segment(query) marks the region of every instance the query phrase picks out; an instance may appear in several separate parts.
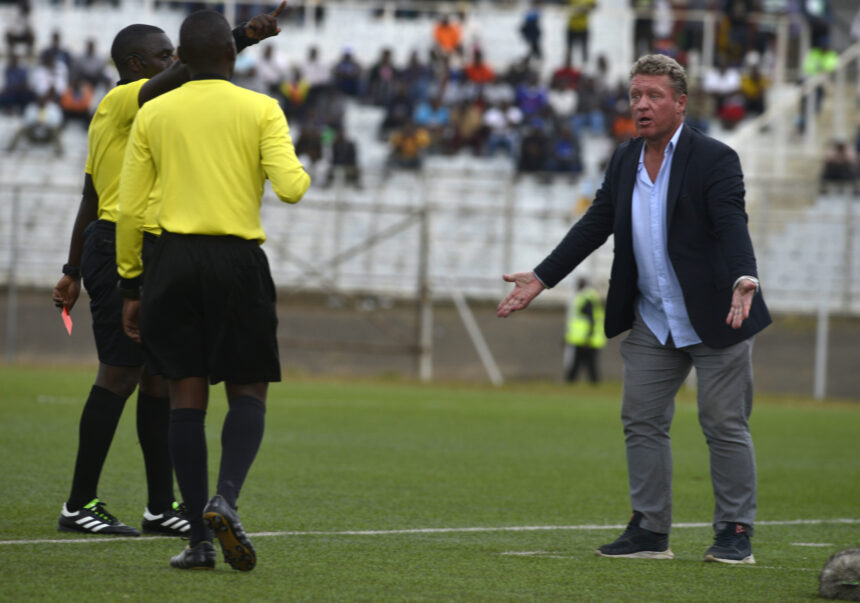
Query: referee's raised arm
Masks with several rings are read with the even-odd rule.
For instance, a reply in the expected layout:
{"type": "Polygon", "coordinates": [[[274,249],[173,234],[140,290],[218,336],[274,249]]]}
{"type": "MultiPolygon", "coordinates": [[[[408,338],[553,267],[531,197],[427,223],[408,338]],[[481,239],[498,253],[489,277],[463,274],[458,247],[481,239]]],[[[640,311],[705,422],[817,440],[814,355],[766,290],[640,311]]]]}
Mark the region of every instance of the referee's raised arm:
{"type": "MultiPolygon", "coordinates": [[[[276,19],[286,6],[286,0],[283,0],[277,8],[270,13],[262,13],[236,26],[232,31],[233,38],[238,52],[265,39],[278,35],[281,30],[276,19]]],[[[170,66],[148,80],[140,90],[138,98],[139,107],[147,102],[160,95],[176,88],[189,81],[190,77],[187,66],[179,61],[174,61],[170,66]]],[[[166,56],[172,61],[175,57],[171,46],[170,53],[166,56]]]]}

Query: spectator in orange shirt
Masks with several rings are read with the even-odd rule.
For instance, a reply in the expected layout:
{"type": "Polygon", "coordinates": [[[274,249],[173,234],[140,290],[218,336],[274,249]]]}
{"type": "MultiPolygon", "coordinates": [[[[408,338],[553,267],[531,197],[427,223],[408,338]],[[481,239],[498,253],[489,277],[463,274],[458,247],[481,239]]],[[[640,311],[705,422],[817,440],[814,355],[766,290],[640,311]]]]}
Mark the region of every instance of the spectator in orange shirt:
{"type": "Polygon", "coordinates": [[[464,72],[469,81],[476,84],[482,84],[491,83],[496,78],[493,70],[488,64],[483,61],[483,52],[479,49],[475,49],[473,53],[473,60],[470,64],[466,66],[464,72]]]}
{"type": "Polygon", "coordinates": [[[616,144],[620,144],[625,141],[637,136],[636,125],[630,110],[629,101],[625,100],[619,100],[614,108],[614,113],[610,129],[612,138],[616,144]]]}
{"type": "Polygon", "coordinates": [[[82,124],[84,128],[88,128],[92,114],[91,109],[93,97],[93,87],[88,81],[82,78],[78,78],[73,81],[60,97],[59,103],[64,115],[66,121],[75,120],[79,120],[82,124]]]}
{"type": "Polygon", "coordinates": [[[433,34],[434,41],[441,52],[446,55],[451,55],[461,46],[462,34],[461,29],[459,24],[450,20],[448,16],[442,16],[435,26],[433,34]]]}

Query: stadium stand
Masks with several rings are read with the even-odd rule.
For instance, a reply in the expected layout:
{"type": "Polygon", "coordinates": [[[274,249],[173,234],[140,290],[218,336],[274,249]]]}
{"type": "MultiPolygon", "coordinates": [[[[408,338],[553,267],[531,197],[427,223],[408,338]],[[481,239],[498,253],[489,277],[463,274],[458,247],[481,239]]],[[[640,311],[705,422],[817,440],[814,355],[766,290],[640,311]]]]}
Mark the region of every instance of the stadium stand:
{"type": "MultiPolygon", "coordinates": [[[[327,97],[324,92],[290,118],[295,141],[307,122],[319,127],[322,156],[313,167],[315,185],[290,220],[271,220],[266,247],[277,283],[284,287],[299,286],[312,260],[323,265],[318,285],[321,289],[365,290],[403,296],[413,295],[421,274],[421,220],[428,220],[429,274],[433,290],[456,278],[469,296],[494,300],[504,288],[498,276],[516,265],[533,265],[585,209],[602,176],[602,165],[615,143],[608,132],[581,131],[577,139],[583,170],[564,174],[518,173],[515,160],[503,153],[481,158],[466,150],[425,155],[422,170],[384,172],[390,146],[379,130],[387,112],[384,104],[360,97],[327,97]],[[331,187],[323,187],[333,123],[356,141],[363,188],[355,189],[338,176],[331,187]]],[[[860,314],[860,238],[855,200],[847,193],[820,194],[817,188],[825,147],[835,131],[857,131],[856,101],[856,87],[852,85],[860,50],[842,47],[844,68],[819,78],[826,91],[820,110],[803,133],[794,129],[803,93],[810,93],[815,83],[795,84],[799,62],[764,53],[755,65],[769,65],[769,83],[762,115],[747,114],[736,124],[717,119],[707,98],[691,109],[689,118],[738,150],[745,168],[751,224],[770,305],[775,311],[812,311],[819,300],[810,298],[806,270],[824,260],[831,271],[832,310],[860,314]]],[[[0,181],[0,284],[46,287],[55,283],[77,207],[86,150],[86,134],[76,123],[63,129],[64,157],[55,160],[50,147],[27,147],[3,156],[0,181]]],[[[290,66],[305,66],[309,47],[319,48],[321,61],[330,68],[347,48],[366,72],[386,48],[391,49],[394,66],[402,70],[414,49],[423,62],[432,46],[432,28],[440,7],[450,15],[449,5],[417,4],[417,12],[357,3],[326,2],[323,20],[310,5],[300,20],[295,13],[272,44],[290,66]]],[[[34,2],[32,20],[38,23],[36,51],[47,48],[50,33],[58,30],[72,55],[81,55],[89,38],[105,53],[115,32],[130,22],[154,22],[174,37],[185,12],[185,5],[126,0],[115,5],[34,2]]],[[[633,55],[633,14],[625,0],[601,0],[593,16],[591,57],[581,72],[598,80],[608,121],[624,95],[616,90],[633,55]]],[[[499,74],[520,62],[527,49],[517,33],[526,5],[467,4],[462,36],[468,48],[478,39],[486,62],[499,74]]],[[[563,62],[565,6],[547,4],[542,10],[544,62],[531,64],[544,86],[563,62]]],[[[598,282],[605,282],[611,259],[611,240],[582,267],[598,282]]],[[[692,50],[684,54],[694,84],[703,77],[710,53],[692,50]]],[[[8,142],[21,121],[13,111],[0,116],[0,142],[8,142]]],[[[555,132],[544,113],[523,122],[555,132]]],[[[289,98],[315,93],[281,86],[286,111],[289,98]]],[[[261,60],[261,48],[247,50],[246,68],[261,60]]],[[[4,23],[14,15],[14,5],[0,5],[4,23]]],[[[548,298],[564,304],[568,292],[562,287],[548,298]]],[[[241,18],[241,10],[228,3],[227,12],[241,18]]],[[[271,211],[274,202],[267,195],[263,212],[271,211]]],[[[685,31],[679,11],[676,31],[685,31]]],[[[664,46],[661,51],[682,52],[678,47],[664,46]]]]}

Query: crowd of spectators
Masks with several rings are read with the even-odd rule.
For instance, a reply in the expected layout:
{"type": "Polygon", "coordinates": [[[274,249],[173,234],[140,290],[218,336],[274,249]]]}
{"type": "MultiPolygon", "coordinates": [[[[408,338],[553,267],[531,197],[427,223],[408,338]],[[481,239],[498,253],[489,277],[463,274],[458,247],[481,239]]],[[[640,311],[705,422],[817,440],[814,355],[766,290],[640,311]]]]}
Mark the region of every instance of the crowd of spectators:
{"type": "MultiPolygon", "coordinates": [[[[429,50],[415,50],[399,61],[392,48],[380,48],[377,58],[365,64],[349,47],[343,47],[334,61],[323,61],[317,47],[307,48],[304,58],[287,57],[275,41],[238,55],[234,81],[277,98],[290,122],[299,154],[312,170],[323,169],[317,182],[331,183],[338,171],[355,186],[361,186],[359,153],[362,140],[354,140],[345,129],[344,116],[349,102],[379,107],[381,114],[376,140],[389,146],[387,168],[419,169],[427,155],[507,156],[519,172],[576,176],[583,171],[582,147],[585,137],[607,137],[618,143],[636,134],[629,106],[625,81],[611,81],[606,57],[589,54],[588,19],[600,0],[569,0],[566,44],[556,67],[540,46],[540,2],[531,1],[518,28],[525,42],[523,56],[506,65],[490,64],[465,15],[457,13],[439,15],[428,32],[429,50]]],[[[49,45],[35,52],[29,0],[18,0],[18,16],[5,29],[7,49],[0,103],[1,111],[27,117],[21,131],[45,131],[31,123],[33,114],[44,117],[52,105],[59,107],[63,126],[73,120],[86,126],[100,96],[111,84],[110,65],[91,39],[82,54],[74,55],[64,48],[59,32],[54,32],[49,45]]],[[[737,20],[754,2],[719,0],[715,66],[700,73],[691,73],[686,122],[707,131],[715,121],[729,130],[745,118],[764,113],[773,64],[772,37],[765,27],[737,20]]],[[[674,18],[669,0],[630,0],[639,17],[634,33],[638,49],[667,53],[685,64],[689,53],[702,38],[696,22],[674,18]]],[[[688,0],[687,9],[714,7],[711,0],[688,0]]]]}
{"type": "Polygon", "coordinates": [[[0,113],[20,117],[21,126],[7,143],[6,150],[12,152],[23,142],[52,145],[57,155],[62,155],[61,131],[70,122],[78,122],[86,130],[98,100],[111,84],[113,78],[105,53],[99,52],[94,40],[87,40],[84,52],[79,55],[72,54],[64,45],[59,31],[54,31],[47,46],[36,51],[32,27],[29,20],[30,10],[29,0],[18,0],[18,18],[8,25],[6,32],[5,64],[0,92],[0,113]]]}
{"type": "Polygon", "coordinates": [[[376,138],[390,147],[387,168],[418,169],[429,154],[450,155],[466,152],[479,157],[505,155],[523,172],[560,173],[574,176],[582,171],[581,137],[610,135],[621,141],[633,134],[625,86],[609,85],[601,74],[584,74],[568,61],[543,78],[529,55],[501,69],[486,62],[479,46],[466,50],[458,37],[456,23],[443,17],[434,31],[435,44],[424,56],[416,50],[399,64],[390,48],[382,48],[375,60],[364,66],[349,48],[345,48],[331,66],[321,65],[316,47],[310,47],[303,62],[291,65],[274,45],[263,47],[255,59],[250,54],[236,65],[238,82],[278,98],[294,129],[299,131],[297,149],[312,166],[325,157],[335,139],[351,143],[351,151],[339,157],[357,157],[356,145],[343,130],[343,115],[347,102],[379,107],[381,116],[376,138]]]}
{"type": "MultiPolygon", "coordinates": [[[[294,128],[302,132],[299,138],[312,164],[327,156],[336,135],[350,142],[357,157],[357,144],[342,131],[345,102],[376,106],[383,110],[377,137],[389,145],[388,168],[417,169],[427,155],[469,153],[476,156],[506,155],[521,172],[577,175],[583,170],[582,145],[585,136],[609,137],[616,143],[635,135],[635,125],[629,110],[625,81],[611,81],[605,56],[588,61],[588,15],[597,5],[596,0],[571,0],[565,51],[555,69],[548,69],[553,59],[541,50],[540,2],[531,2],[518,27],[525,44],[522,57],[505,66],[487,63],[479,39],[467,32],[471,26],[464,16],[455,12],[437,17],[430,32],[431,48],[426,53],[415,50],[398,62],[392,48],[381,48],[378,57],[364,64],[348,46],[331,65],[322,65],[316,48],[310,48],[305,61],[292,65],[273,47],[265,48],[255,63],[250,55],[241,75],[249,86],[278,97],[294,128]],[[306,140],[305,129],[314,140],[306,140]]],[[[715,67],[691,74],[687,122],[706,131],[716,122],[725,130],[764,112],[774,62],[772,33],[765,28],[741,23],[736,16],[751,8],[734,1],[720,0],[715,67]]],[[[648,7],[652,12],[646,50],[670,54],[685,65],[692,45],[702,40],[696,23],[672,18],[672,3],[633,2],[635,8],[648,7]],[[661,22],[661,6],[669,12],[661,22]]],[[[710,6],[714,3],[691,2],[689,8],[710,6]]]]}

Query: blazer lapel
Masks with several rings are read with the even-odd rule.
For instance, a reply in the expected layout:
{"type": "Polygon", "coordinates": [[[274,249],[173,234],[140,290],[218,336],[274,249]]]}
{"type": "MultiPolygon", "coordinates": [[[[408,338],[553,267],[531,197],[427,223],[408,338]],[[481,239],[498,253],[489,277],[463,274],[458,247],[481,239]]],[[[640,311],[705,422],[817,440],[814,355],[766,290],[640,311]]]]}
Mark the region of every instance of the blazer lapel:
{"type": "Polygon", "coordinates": [[[692,139],[692,132],[689,126],[683,124],[681,133],[679,137],[677,146],[673,153],[671,173],[666,202],[667,204],[666,211],[667,229],[669,228],[679,195],[681,183],[683,179],[687,164],[691,155],[692,139]]]}
{"type": "Polygon", "coordinates": [[[643,139],[637,138],[632,141],[629,147],[626,155],[620,165],[618,177],[618,202],[616,206],[616,211],[628,216],[632,215],[632,200],[639,159],[641,154],[643,139]]]}
{"type": "Polygon", "coordinates": [[[638,162],[641,152],[643,142],[641,138],[631,140],[626,150],[624,156],[619,163],[616,171],[612,176],[616,182],[616,192],[613,200],[615,211],[615,225],[614,234],[617,248],[628,250],[632,253],[633,240],[632,235],[632,201],[638,162]]]}

